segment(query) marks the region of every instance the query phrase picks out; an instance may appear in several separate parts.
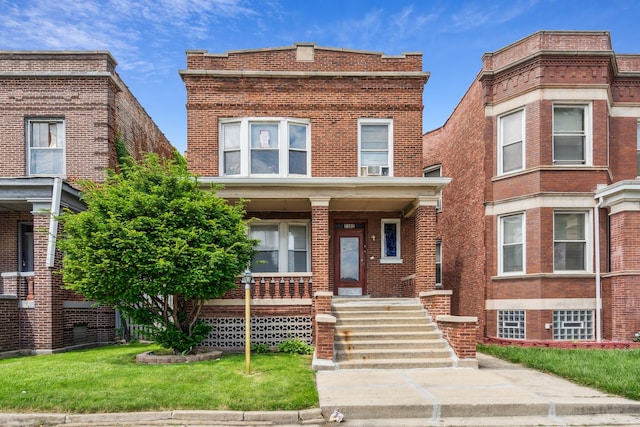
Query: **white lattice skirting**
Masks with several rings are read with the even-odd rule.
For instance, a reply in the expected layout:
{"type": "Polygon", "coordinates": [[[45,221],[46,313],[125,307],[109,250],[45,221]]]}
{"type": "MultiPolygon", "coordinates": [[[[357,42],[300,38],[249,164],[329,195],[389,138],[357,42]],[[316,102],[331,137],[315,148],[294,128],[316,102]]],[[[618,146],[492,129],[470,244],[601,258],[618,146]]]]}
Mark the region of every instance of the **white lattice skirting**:
{"type": "MultiPolygon", "coordinates": [[[[312,318],[308,316],[292,316],[288,317],[251,317],[251,342],[255,344],[265,344],[273,346],[292,338],[298,338],[311,345],[312,339],[312,318]]],[[[203,342],[203,345],[219,348],[245,348],[245,323],[244,318],[203,318],[202,320],[214,328],[203,342]]]]}

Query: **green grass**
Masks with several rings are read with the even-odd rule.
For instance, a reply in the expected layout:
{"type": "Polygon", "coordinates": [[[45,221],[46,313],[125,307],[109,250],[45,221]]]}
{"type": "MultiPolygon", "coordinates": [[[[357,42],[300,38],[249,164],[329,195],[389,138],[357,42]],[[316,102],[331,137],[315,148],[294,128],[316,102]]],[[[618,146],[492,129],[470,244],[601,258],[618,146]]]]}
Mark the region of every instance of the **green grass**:
{"type": "Polygon", "coordinates": [[[245,355],[227,355],[216,361],[162,365],[144,365],[135,362],[135,355],[159,347],[139,345],[125,345],[42,356],[22,357],[0,360],[0,407],[2,412],[49,412],[82,413],[152,411],[184,409],[215,410],[295,410],[318,407],[318,399],[314,373],[310,367],[310,356],[286,354],[251,354],[251,374],[245,374],[245,355]]]}
{"type": "Polygon", "coordinates": [[[490,355],[526,366],[540,371],[554,374],[579,384],[597,389],[604,392],[621,396],[635,400],[640,400],[640,349],[626,350],[578,349],[530,348],[510,346],[478,345],[478,351],[490,355]]]}

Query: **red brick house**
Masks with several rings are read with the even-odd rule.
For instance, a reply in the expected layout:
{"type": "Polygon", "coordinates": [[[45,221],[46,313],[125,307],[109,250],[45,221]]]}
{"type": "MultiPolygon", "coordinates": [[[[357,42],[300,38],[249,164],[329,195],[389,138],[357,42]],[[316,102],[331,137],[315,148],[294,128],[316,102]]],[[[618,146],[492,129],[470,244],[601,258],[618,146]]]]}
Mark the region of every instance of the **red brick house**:
{"type": "Polygon", "coordinates": [[[482,57],[482,69],[444,126],[423,136],[423,153],[426,167],[438,168],[453,181],[443,192],[442,210],[438,215],[436,236],[441,242],[442,288],[452,290],[452,312],[479,317],[479,336],[513,340],[631,341],[640,329],[640,260],[637,255],[640,239],[640,190],[638,153],[640,149],[640,55],[623,55],[613,51],[609,32],[541,31],[482,57]]]}
{"type": "Polygon", "coordinates": [[[105,168],[115,168],[117,163],[115,146],[116,134],[121,133],[128,150],[133,156],[152,151],[168,157],[174,149],[119,77],[114,59],[108,52],[88,52],[0,51],[0,132],[3,150],[0,165],[0,356],[20,352],[45,353],[112,341],[115,333],[115,316],[112,309],[97,307],[73,293],[62,289],[59,271],[61,257],[54,243],[59,228],[54,217],[63,207],[78,211],[84,208],[79,196],[79,189],[74,183],[79,179],[103,180],[105,168]]]}
{"type": "MultiPolygon", "coordinates": [[[[212,54],[205,51],[187,51],[187,69],[179,71],[187,90],[188,163],[191,171],[199,176],[204,189],[213,184],[219,185],[218,194],[231,202],[245,198],[251,236],[261,240],[251,269],[255,283],[252,287],[252,317],[255,342],[273,344],[293,336],[324,346],[314,335],[315,315],[330,313],[332,297],[416,297],[436,289],[435,236],[436,207],[442,188],[449,182],[449,178],[423,176],[422,129],[422,92],[429,75],[422,70],[422,55],[414,52],[392,57],[380,53],[320,47],[304,42],[293,46],[212,54]]],[[[216,328],[206,343],[221,348],[244,346],[243,301],[241,287],[224,298],[209,302],[203,317],[216,328]]]]}

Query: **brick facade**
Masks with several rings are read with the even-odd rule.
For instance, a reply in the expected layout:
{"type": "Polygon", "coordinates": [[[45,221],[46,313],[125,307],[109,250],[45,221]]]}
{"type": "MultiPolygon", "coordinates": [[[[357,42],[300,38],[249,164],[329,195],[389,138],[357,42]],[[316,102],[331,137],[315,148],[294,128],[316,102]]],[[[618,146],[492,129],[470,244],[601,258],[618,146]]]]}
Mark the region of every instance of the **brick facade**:
{"type": "MultiPolygon", "coordinates": [[[[295,302],[310,304],[316,342],[321,353],[327,356],[330,345],[323,339],[317,343],[318,335],[330,335],[331,322],[317,322],[317,318],[331,313],[331,295],[368,295],[374,297],[417,297],[419,292],[435,289],[435,208],[441,189],[450,181],[445,178],[422,178],[422,93],[429,74],[422,71],[422,54],[410,53],[391,57],[379,53],[319,47],[313,44],[298,44],[287,47],[211,54],[205,51],[187,51],[187,69],[180,71],[187,90],[188,162],[191,171],[201,176],[202,185],[221,184],[218,194],[232,202],[245,199],[248,217],[257,219],[251,224],[286,222],[307,225],[308,268],[313,288],[310,301],[295,302]],[[306,172],[295,175],[281,171],[292,165],[259,174],[250,169],[256,147],[240,123],[271,123],[282,120],[304,122],[309,136],[306,154],[310,160],[306,172]],[[388,173],[368,177],[359,166],[363,157],[360,145],[360,123],[384,126],[389,132],[385,145],[388,173]],[[355,286],[341,280],[341,235],[356,240],[359,252],[355,286]],[[397,224],[395,258],[383,257],[383,223],[397,224]],[[239,144],[240,167],[226,170],[226,149],[232,150],[239,144]],[[240,137],[225,145],[226,123],[238,123],[240,137]]],[[[240,316],[216,305],[217,312],[207,316],[240,316]]],[[[282,276],[296,275],[281,269],[273,274],[275,282],[282,276]]]]}
{"type": "Polygon", "coordinates": [[[628,205],[628,200],[636,200],[638,122],[640,115],[637,100],[640,95],[640,55],[615,55],[608,32],[579,32],[541,31],[497,51],[485,54],[481,71],[444,126],[423,136],[425,166],[441,163],[443,176],[451,176],[452,182],[443,192],[443,209],[437,219],[437,237],[442,239],[443,288],[452,290],[452,314],[478,316],[480,323],[478,337],[513,338],[508,335],[517,329],[521,340],[567,340],[578,326],[586,328],[580,340],[630,341],[640,329],[640,316],[631,308],[639,306],[636,251],[640,237],[636,231],[637,211],[628,205]],[[584,151],[582,163],[572,164],[554,160],[554,120],[555,106],[578,109],[584,114],[584,151]],[[566,247],[554,240],[555,217],[559,213],[577,214],[585,220],[580,232],[584,250],[584,266],[573,270],[557,267],[559,250],[566,247]],[[509,215],[521,215],[523,234],[522,271],[502,272],[502,218],[509,215]],[[504,174],[500,165],[503,154],[520,163],[520,158],[506,151],[502,137],[501,119],[515,112],[521,113],[523,163],[504,174]],[[519,320],[497,320],[500,314],[524,316],[519,320]]]}
{"type": "Polygon", "coordinates": [[[60,269],[61,253],[49,257],[51,218],[50,211],[58,208],[83,209],[75,182],[80,179],[103,180],[105,169],[117,167],[116,135],[121,135],[130,154],[138,158],[145,152],[153,151],[164,157],[172,155],[175,150],[116,73],[116,62],[108,52],[76,52],[0,51],[0,132],[3,136],[3,154],[0,158],[0,192],[3,201],[0,205],[0,271],[3,275],[2,294],[14,295],[15,299],[4,299],[3,304],[15,304],[14,322],[10,328],[3,323],[0,329],[1,352],[17,349],[26,352],[46,353],[80,345],[89,345],[112,340],[115,332],[115,318],[113,310],[74,304],[82,301],[82,297],[62,289],[62,277],[56,272],[60,269]],[[29,120],[54,121],[62,124],[64,165],[62,175],[41,174],[36,177],[29,172],[29,120]],[[28,243],[31,234],[33,242],[33,271],[28,271],[28,243]],[[54,206],[56,188],[61,192],[59,206],[54,206]],[[62,178],[61,184],[56,184],[56,177],[62,178]],[[32,230],[24,234],[25,226],[32,230]]]}

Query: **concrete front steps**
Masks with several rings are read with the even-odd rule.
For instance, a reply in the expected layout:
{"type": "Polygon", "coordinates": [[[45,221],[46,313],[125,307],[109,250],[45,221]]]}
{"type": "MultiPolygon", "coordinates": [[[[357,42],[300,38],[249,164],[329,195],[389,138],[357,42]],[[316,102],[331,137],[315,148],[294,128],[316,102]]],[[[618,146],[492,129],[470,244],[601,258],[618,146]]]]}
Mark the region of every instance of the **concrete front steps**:
{"type": "Polygon", "coordinates": [[[340,369],[393,369],[454,367],[454,360],[450,348],[442,336],[436,325],[417,299],[409,299],[393,298],[383,299],[363,297],[353,298],[334,297],[332,304],[332,314],[336,317],[335,338],[336,365],[340,369]]]}

